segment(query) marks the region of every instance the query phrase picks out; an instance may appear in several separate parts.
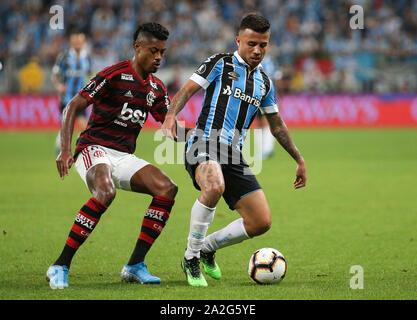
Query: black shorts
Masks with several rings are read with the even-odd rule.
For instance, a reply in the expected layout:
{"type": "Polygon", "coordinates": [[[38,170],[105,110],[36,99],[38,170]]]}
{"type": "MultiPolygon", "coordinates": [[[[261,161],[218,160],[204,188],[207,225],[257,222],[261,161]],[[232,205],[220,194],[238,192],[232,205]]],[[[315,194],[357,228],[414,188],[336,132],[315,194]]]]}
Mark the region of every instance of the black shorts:
{"type": "Polygon", "coordinates": [[[221,167],[225,183],[225,190],[223,194],[223,198],[231,210],[234,210],[237,202],[245,196],[253,192],[262,189],[255,176],[251,171],[248,165],[245,161],[240,151],[234,153],[230,148],[223,144],[215,143],[211,144],[211,143],[199,140],[199,141],[193,143],[187,152],[188,146],[188,142],[186,143],[184,160],[186,169],[190,176],[196,189],[201,190],[195,179],[195,171],[199,164],[209,160],[213,160],[219,163],[221,167]]]}

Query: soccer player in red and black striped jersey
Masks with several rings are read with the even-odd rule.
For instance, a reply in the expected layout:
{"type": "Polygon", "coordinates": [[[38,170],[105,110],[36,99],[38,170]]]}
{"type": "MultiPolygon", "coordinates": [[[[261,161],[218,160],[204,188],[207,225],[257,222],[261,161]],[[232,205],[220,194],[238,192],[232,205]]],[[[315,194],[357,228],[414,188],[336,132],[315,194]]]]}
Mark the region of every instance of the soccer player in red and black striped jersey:
{"type": "Polygon", "coordinates": [[[116,188],[151,195],[153,198],[145,214],[137,242],[129,261],[123,268],[121,274],[122,280],[129,282],[150,283],[160,283],[160,279],[150,274],[144,262],[146,254],[163,229],[169,217],[177,191],[177,185],[158,168],[134,155],[138,135],[150,113],[158,121],[163,122],[169,106],[169,98],[164,84],[154,74],[159,68],[164,54],[169,33],[167,29],[158,23],[146,23],[139,26],[134,34],[133,41],[135,53],[131,60],[121,61],[99,72],[68,104],[64,111],[62,120],[60,153],[56,160],[59,176],[64,179],[73,163],[93,196],[79,210],[60,256],[46,272],[52,289],[68,287],[67,276],[73,256],[94,229],[103,214],[115,198],[116,188]],[[93,106],[87,127],[78,138],[74,154],[71,150],[71,142],[76,114],[87,108],[91,103],[93,106]]]}

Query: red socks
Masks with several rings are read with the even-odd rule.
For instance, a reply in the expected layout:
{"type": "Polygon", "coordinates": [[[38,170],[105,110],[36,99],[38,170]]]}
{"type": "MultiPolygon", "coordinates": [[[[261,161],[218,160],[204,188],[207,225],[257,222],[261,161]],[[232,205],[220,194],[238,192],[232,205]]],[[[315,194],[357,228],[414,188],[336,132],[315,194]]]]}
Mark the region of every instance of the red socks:
{"type": "Polygon", "coordinates": [[[170,215],[171,209],[174,204],[175,200],[166,198],[162,196],[155,196],[152,201],[145,214],[142,224],[141,230],[136,246],[128,263],[128,265],[133,265],[143,261],[148,251],[154,242],[158,237],[162,231],[165,226],[170,215]]]}

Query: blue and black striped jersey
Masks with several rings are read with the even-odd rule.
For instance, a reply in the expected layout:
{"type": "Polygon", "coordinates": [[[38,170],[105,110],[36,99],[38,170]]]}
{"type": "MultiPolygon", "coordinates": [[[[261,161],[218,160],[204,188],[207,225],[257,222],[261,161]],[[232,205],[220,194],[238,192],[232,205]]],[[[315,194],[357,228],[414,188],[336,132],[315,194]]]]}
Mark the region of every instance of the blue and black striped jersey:
{"type": "Polygon", "coordinates": [[[52,72],[60,77],[62,83],[66,86],[66,90],[64,94],[60,95],[60,105],[66,105],[84,86],[87,79],[88,81],[91,70],[91,61],[85,50],[82,50],[78,59],[75,50],[72,48],[58,55],[58,56],[54,66],[52,72]]]}
{"type": "Polygon", "coordinates": [[[194,131],[188,142],[188,149],[198,136],[204,140],[214,140],[241,149],[248,129],[253,121],[258,110],[263,114],[278,113],[278,107],[276,103],[273,83],[263,70],[261,65],[252,70],[237,52],[231,53],[223,53],[214,55],[206,59],[193,74],[190,79],[197,83],[205,90],[205,94],[202,109],[197,121],[194,131]]]}

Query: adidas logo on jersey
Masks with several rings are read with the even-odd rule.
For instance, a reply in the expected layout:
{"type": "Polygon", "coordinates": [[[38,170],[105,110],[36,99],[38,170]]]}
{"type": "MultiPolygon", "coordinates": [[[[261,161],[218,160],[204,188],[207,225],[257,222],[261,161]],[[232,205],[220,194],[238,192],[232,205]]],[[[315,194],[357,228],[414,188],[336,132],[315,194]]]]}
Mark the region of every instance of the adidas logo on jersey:
{"type": "Polygon", "coordinates": [[[129,97],[133,97],[131,90],[128,90],[124,95],[124,96],[129,97]]]}

